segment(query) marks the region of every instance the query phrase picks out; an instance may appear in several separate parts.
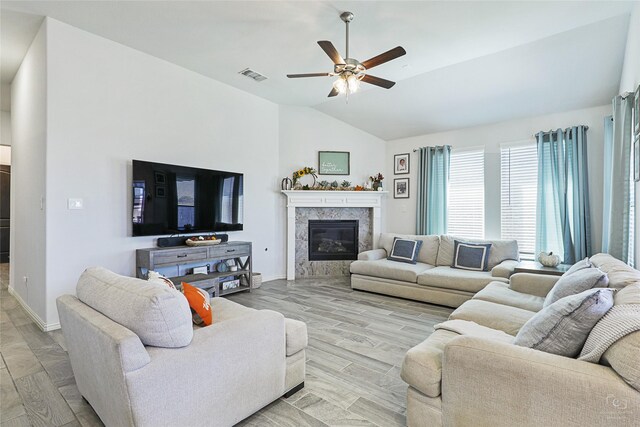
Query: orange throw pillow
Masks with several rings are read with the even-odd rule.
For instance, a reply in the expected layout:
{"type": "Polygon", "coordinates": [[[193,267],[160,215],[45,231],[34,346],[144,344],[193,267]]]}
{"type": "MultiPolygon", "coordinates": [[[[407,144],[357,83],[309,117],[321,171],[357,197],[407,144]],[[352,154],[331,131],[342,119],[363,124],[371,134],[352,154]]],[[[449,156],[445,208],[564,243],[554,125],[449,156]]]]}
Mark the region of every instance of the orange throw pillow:
{"type": "Polygon", "coordinates": [[[182,282],[183,292],[189,303],[191,310],[197,314],[203,321],[204,325],[208,326],[212,324],[213,322],[211,307],[208,299],[204,297],[203,293],[201,293],[199,289],[187,283],[182,282]]]}

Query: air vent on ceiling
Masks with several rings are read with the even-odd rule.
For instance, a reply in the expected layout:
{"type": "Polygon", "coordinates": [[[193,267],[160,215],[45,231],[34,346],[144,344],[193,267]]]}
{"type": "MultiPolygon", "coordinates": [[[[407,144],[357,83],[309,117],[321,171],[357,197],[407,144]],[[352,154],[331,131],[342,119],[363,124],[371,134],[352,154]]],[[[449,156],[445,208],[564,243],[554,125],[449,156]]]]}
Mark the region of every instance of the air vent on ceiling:
{"type": "Polygon", "coordinates": [[[243,70],[238,73],[257,81],[258,83],[267,79],[267,77],[249,68],[247,68],[243,70]]]}

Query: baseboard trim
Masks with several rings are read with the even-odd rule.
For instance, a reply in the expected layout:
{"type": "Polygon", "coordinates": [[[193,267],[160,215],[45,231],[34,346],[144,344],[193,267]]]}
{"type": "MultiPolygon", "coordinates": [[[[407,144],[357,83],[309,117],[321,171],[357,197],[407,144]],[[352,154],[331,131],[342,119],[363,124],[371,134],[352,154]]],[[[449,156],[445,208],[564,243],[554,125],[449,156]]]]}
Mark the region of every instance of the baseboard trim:
{"type": "Polygon", "coordinates": [[[13,296],[27,313],[29,316],[43,332],[47,332],[58,329],[61,327],[59,322],[47,324],[34,312],[22,298],[13,288],[14,287],[9,286],[8,288],[9,294],[13,296]]]}

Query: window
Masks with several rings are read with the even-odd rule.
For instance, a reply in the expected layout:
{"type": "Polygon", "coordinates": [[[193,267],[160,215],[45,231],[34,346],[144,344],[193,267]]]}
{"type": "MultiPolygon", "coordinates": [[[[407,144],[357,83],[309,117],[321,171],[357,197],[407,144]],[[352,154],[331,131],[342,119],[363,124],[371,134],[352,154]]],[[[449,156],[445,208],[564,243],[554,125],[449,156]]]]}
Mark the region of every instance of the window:
{"type": "Polygon", "coordinates": [[[448,213],[448,234],[469,238],[484,238],[484,148],[465,150],[452,150],[450,161],[450,167],[448,213]]]}
{"type": "Polygon", "coordinates": [[[520,252],[527,257],[532,257],[535,251],[536,229],[537,177],[537,147],[535,142],[524,144],[514,145],[501,148],[501,237],[505,239],[517,239],[520,252]]]}
{"type": "Polygon", "coordinates": [[[195,227],[195,178],[193,177],[178,176],[176,180],[178,215],[178,229],[182,230],[185,229],[190,229],[195,227]]]}

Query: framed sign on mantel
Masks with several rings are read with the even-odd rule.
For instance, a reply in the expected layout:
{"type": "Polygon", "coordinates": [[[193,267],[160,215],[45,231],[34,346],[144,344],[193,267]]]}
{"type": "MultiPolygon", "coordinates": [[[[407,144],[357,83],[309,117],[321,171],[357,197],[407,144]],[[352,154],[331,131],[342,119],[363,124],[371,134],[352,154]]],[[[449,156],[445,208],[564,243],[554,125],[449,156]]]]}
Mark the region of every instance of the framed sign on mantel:
{"type": "Polygon", "coordinates": [[[318,158],[318,175],[350,175],[350,152],[326,151],[319,151],[318,158]]]}

